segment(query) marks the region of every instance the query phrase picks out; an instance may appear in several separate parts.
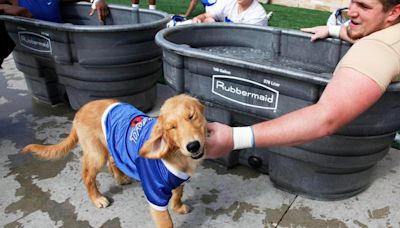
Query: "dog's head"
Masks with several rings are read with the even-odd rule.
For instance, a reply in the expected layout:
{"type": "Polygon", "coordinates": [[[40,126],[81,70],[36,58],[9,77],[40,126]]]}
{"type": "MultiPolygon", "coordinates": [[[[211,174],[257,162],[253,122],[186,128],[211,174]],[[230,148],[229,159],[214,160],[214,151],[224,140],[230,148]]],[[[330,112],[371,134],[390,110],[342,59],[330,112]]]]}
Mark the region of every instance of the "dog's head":
{"type": "Polygon", "coordinates": [[[168,99],[163,105],[160,110],[160,115],[150,138],[140,150],[140,155],[147,158],[156,159],[172,157],[180,158],[188,158],[196,160],[204,157],[207,132],[206,125],[206,120],[204,116],[204,106],[196,99],[190,96],[182,94],[168,99]]]}

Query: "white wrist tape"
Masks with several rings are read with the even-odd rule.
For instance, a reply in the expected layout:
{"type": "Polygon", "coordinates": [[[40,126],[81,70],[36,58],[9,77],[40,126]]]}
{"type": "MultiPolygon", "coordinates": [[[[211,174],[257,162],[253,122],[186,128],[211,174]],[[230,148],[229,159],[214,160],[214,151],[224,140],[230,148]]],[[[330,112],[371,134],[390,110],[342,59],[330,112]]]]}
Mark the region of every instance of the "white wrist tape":
{"type": "Polygon", "coordinates": [[[328,32],[331,37],[340,38],[340,35],[341,25],[330,25],[332,26],[328,26],[328,32]]]}
{"type": "Polygon", "coordinates": [[[96,9],[96,6],[98,2],[103,1],[101,0],[91,0],[90,2],[92,3],[91,7],[92,9],[96,9]]]}
{"type": "Polygon", "coordinates": [[[233,150],[249,148],[255,147],[254,134],[252,127],[248,126],[250,127],[233,127],[233,144],[234,142],[233,150]]]}

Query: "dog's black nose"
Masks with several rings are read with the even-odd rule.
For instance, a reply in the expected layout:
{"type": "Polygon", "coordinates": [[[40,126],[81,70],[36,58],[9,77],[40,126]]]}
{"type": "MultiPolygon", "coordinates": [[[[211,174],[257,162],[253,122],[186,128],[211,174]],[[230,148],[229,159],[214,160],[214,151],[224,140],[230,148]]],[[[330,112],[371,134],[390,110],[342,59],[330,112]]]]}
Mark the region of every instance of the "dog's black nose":
{"type": "Polygon", "coordinates": [[[197,152],[200,148],[200,144],[199,141],[195,140],[197,141],[193,141],[187,144],[186,148],[189,152],[193,153],[197,152]]]}

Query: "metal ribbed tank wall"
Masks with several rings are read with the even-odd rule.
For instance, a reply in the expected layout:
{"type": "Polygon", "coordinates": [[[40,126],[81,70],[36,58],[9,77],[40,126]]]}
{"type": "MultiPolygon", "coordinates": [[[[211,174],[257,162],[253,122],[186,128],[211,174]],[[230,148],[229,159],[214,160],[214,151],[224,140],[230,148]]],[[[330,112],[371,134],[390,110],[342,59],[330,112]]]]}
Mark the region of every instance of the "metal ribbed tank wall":
{"type": "MultiPolygon", "coordinates": [[[[332,38],[311,43],[309,34],[291,30],[225,23],[226,24],[206,24],[188,25],[164,29],[157,34],[156,43],[163,48],[163,64],[165,81],[178,93],[188,93],[201,99],[207,106],[206,112],[208,120],[222,122],[233,126],[248,125],[264,120],[272,119],[294,110],[314,104],[318,99],[331,77],[337,63],[350,47],[350,44],[332,38]]],[[[265,148],[249,149],[233,152],[228,156],[217,161],[230,168],[238,164],[248,165],[264,173],[269,173],[271,179],[275,185],[286,190],[315,198],[330,199],[346,198],[364,190],[370,184],[374,165],[387,154],[396,131],[400,126],[400,119],[398,101],[400,97],[400,83],[393,83],[381,99],[365,113],[332,135],[306,144],[293,147],[265,148]]]]}
{"type": "Polygon", "coordinates": [[[43,101],[54,104],[64,101],[67,96],[72,108],[77,109],[90,100],[106,98],[114,98],[131,103],[142,110],[149,110],[154,104],[156,97],[156,83],[162,75],[161,49],[155,44],[154,38],[157,32],[165,27],[170,18],[166,13],[153,10],[139,10],[138,14],[133,13],[131,7],[124,6],[110,5],[110,15],[102,26],[99,22],[96,15],[89,17],[90,4],[84,3],[63,5],[62,10],[63,23],[56,23],[26,18],[1,15],[0,20],[4,21],[8,32],[16,44],[14,52],[14,59],[18,69],[24,73],[29,89],[33,96],[43,101]]]}

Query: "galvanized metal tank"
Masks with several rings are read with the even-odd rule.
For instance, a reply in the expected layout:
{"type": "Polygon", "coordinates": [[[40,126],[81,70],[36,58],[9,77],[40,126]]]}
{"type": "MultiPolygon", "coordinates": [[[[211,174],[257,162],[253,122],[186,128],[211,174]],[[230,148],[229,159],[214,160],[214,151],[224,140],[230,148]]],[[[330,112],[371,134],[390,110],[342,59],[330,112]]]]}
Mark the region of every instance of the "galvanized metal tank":
{"type": "MultiPolygon", "coordinates": [[[[247,125],[274,118],[317,102],[322,92],[329,81],[338,62],[351,46],[347,43],[336,39],[326,39],[314,43],[310,42],[310,35],[299,31],[257,26],[221,23],[188,25],[168,28],[159,32],[156,37],[156,42],[163,50],[163,64],[165,81],[178,93],[188,93],[201,99],[207,106],[206,112],[208,120],[221,122],[234,126],[247,125]]],[[[306,144],[293,147],[261,148],[236,151],[217,161],[228,167],[243,163],[269,175],[275,185],[286,190],[315,198],[330,199],[346,198],[364,190],[371,181],[371,174],[376,163],[386,155],[396,131],[400,127],[399,102],[400,96],[400,83],[393,83],[379,101],[365,113],[332,135],[306,144]]]]}
{"type": "Polygon", "coordinates": [[[135,12],[128,6],[110,5],[110,15],[102,25],[96,15],[89,17],[90,4],[85,3],[63,5],[61,12],[64,23],[57,23],[28,18],[0,15],[0,20],[4,21],[9,34],[16,44],[13,55],[17,68],[24,73],[28,87],[33,96],[48,103],[54,104],[64,101],[67,97],[73,109],[77,109],[89,101],[104,98],[114,98],[131,103],[142,110],[149,110],[154,104],[156,96],[156,83],[162,75],[161,49],[155,44],[154,38],[157,32],[166,26],[170,18],[168,14],[160,11],[141,9],[135,12]]]}

